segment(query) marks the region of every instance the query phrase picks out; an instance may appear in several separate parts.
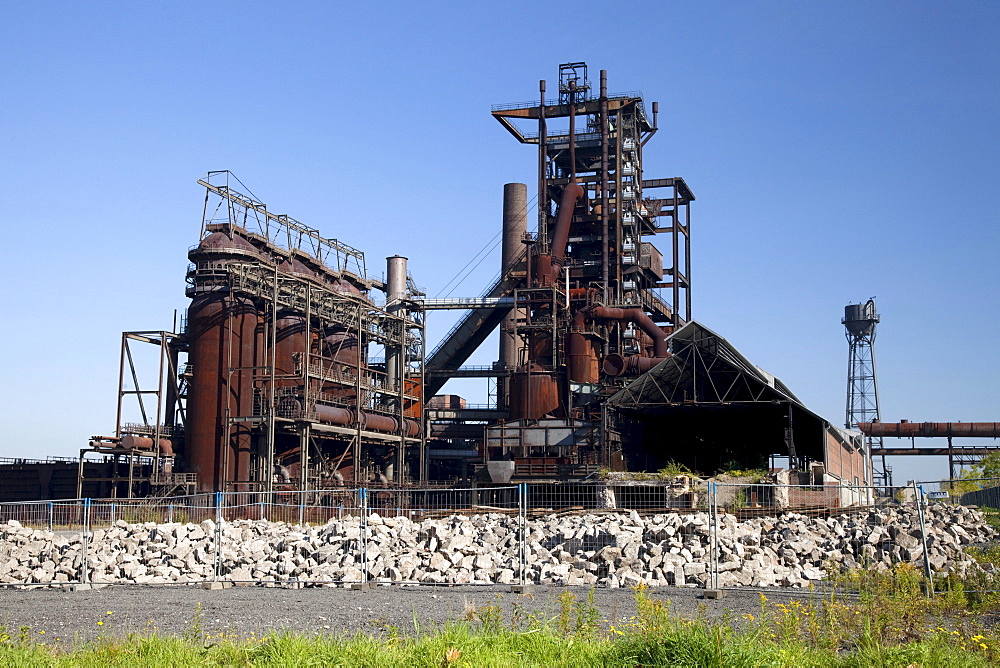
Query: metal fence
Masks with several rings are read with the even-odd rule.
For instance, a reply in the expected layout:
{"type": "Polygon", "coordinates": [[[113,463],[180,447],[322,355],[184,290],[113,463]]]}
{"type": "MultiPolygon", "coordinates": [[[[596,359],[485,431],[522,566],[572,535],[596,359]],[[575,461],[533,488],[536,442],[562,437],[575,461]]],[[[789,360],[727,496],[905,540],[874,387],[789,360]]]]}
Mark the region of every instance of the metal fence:
{"type": "MultiPolygon", "coordinates": [[[[930,577],[943,568],[941,541],[952,539],[928,534],[925,516],[941,505],[928,500],[928,487],[916,484],[897,488],[720,483],[682,478],[447,488],[351,487],[315,491],[232,492],[176,497],[169,500],[81,500],[0,504],[0,584],[41,586],[89,583],[185,584],[215,581],[279,586],[397,584],[550,584],[604,586],[698,586],[716,589],[734,586],[804,586],[822,579],[833,569],[887,568],[895,564],[912,564],[930,577]]],[[[1000,479],[988,487],[983,493],[1000,492],[1000,479]]]]}

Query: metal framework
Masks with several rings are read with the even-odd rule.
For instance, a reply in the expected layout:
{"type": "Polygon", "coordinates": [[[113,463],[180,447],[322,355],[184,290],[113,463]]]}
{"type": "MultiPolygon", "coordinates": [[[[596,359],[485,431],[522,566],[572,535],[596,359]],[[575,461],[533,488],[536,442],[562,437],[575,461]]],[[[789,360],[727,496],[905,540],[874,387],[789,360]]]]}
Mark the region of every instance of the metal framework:
{"type": "MultiPolygon", "coordinates": [[[[423,313],[411,300],[420,293],[405,274],[403,294],[387,295],[385,307],[378,307],[368,295],[372,287],[387,292],[387,284],[367,277],[363,253],[285,215],[272,214],[263,203],[232,188],[228,172],[216,172],[200,182],[207,190],[201,245],[191,251],[187,294],[196,301],[223,295],[256,313],[255,337],[249,354],[245,340],[234,341],[240,325],[225,325],[227,358],[217,382],[248,375],[252,401],[245,396],[225,411],[223,443],[246,431],[253,443],[249,466],[223,446],[222,464],[227,473],[215,484],[229,489],[272,491],[277,483],[307,490],[344,476],[337,471],[345,465],[348,477],[357,482],[388,473],[399,483],[424,476],[424,431],[419,423],[423,384],[424,340],[423,313]],[[370,347],[382,348],[393,359],[394,369],[370,357],[370,347]],[[412,475],[407,473],[408,448],[415,452],[412,475]],[[212,241],[220,232],[226,239],[212,241]]],[[[242,310],[227,310],[227,323],[244,316],[242,310]]]]}
{"type": "Polygon", "coordinates": [[[177,492],[193,492],[196,478],[174,471],[174,444],[183,440],[187,386],[186,370],[180,367],[180,357],[187,352],[186,336],[166,331],[133,331],[122,333],[115,433],[111,437],[93,436],[88,447],[80,449],[77,480],[77,496],[82,497],[85,483],[108,483],[111,497],[164,496],[177,492]],[[132,348],[136,344],[148,344],[158,347],[158,362],[155,372],[155,387],[143,387],[140,378],[148,378],[150,370],[138,364],[132,348]],[[110,459],[110,475],[86,476],[85,457],[94,452],[110,459]],[[126,422],[127,405],[138,411],[141,422],[126,422]]]}
{"type": "MultiPolygon", "coordinates": [[[[480,467],[493,457],[516,456],[518,474],[534,480],[541,471],[593,473],[600,467],[617,466],[609,449],[602,400],[627,380],[601,367],[611,357],[651,359],[662,352],[662,338],[691,319],[690,206],[695,197],[681,177],[649,179],[643,169],[643,148],[658,131],[658,104],[653,102],[651,116],[640,93],[608,94],[607,73],[601,70],[598,87],[592,84],[586,62],[559,65],[557,99],[546,99],[546,83],[541,81],[537,101],[493,106],[492,116],[522,144],[537,146],[537,236],[527,234],[527,186],[508,183],[504,191],[503,259],[499,278],[477,299],[426,300],[425,309],[458,308],[469,309],[427,359],[428,394],[437,394],[448,379],[478,375],[497,379],[497,405],[492,416],[467,411],[431,412],[431,433],[442,436],[499,431],[485,441],[459,438],[451,440],[451,450],[478,450],[472,461],[480,467]],[[511,439],[538,440],[551,433],[566,433],[567,443],[557,447],[559,466],[531,461],[531,449],[511,447],[511,439]],[[466,370],[461,366],[502,322],[500,358],[488,372],[466,370]],[[653,244],[654,235],[668,240],[663,252],[653,244]],[[477,420],[466,427],[462,419],[477,420]]],[[[435,457],[447,457],[447,444],[434,444],[435,457]]]]}
{"type": "MultiPolygon", "coordinates": [[[[874,348],[876,326],[880,319],[876,311],[874,297],[863,304],[845,306],[845,315],[841,322],[845,327],[845,335],[849,344],[848,382],[847,393],[845,425],[846,429],[856,429],[859,423],[878,421],[880,416],[874,348]]],[[[872,461],[873,469],[873,479],[877,485],[892,486],[891,468],[887,466],[884,455],[879,460],[881,466],[876,466],[874,457],[872,461]]],[[[874,450],[882,447],[881,437],[869,441],[869,447],[874,450]]]]}

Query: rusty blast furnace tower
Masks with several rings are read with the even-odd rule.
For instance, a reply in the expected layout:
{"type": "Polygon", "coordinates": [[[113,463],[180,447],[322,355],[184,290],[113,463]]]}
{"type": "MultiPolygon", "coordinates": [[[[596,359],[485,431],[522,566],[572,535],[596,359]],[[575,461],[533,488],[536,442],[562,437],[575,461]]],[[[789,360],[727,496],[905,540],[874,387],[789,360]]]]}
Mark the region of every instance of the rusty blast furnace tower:
{"type": "Polygon", "coordinates": [[[187,324],[187,414],[179,452],[181,469],[198,475],[198,490],[271,491],[275,485],[294,483],[300,489],[328,489],[343,482],[377,480],[401,483],[422,478],[424,449],[420,414],[423,356],[422,315],[412,305],[413,288],[402,256],[388,258],[386,282],[368,278],[363,253],[285,215],[272,214],[263,203],[235,189],[230,172],[213,172],[200,182],[206,189],[205,212],[198,244],[190,250],[187,294],[191,299],[187,324]],[[377,290],[386,294],[377,304],[372,294],[377,290]]]}
{"type": "MultiPolygon", "coordinates": [[[[449,377],[466,376],[460,366],[491,329],[501,326],[500,356],[492,374],[501,377],[495,414],[469,415],[486,422],[485,460],[515,460],[518,476],[574,477],[596,471],[599,466],[621,471],[624,465],[620,438],[603,402],[630,379],[655,367],[669,356],[667,335],[690,320],[690,204],[695,197],[682,178],[647,178],[643,168],[643,149],[657,131],[657,102],[649,115],[640,94],[608,94],[606,72],[601,71],[597,90],[592,86],[585,62],[560,65],[557,99],[546,98],[546,82],[541,80],[537,102],[495,106],[491,113],[520,143],[538,147],[537,235],[527,234],[526,186],[511,183],[505,187],[502,277],[428,357],[428,394],[435,394],[449,377]],[[657,247],[651,240],[656,235],[666,240],[657,247]]],[[[460,433],[450,419],[461,412],[429,411],[433,434],[460,433]]],[[[448,307],[427,299],[427,308],[448,307]]]]}

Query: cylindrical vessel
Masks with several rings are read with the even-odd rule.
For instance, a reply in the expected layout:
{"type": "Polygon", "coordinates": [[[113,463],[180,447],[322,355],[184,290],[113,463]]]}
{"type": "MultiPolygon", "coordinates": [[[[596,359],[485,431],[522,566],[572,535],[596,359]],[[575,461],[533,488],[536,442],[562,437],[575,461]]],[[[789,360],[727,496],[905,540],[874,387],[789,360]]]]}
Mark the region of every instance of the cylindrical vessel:
{"type": "Polygon", "coordinates": [[[250,434],[244,428],[234,424],[232,429],[227,429],[229,418],[252,416],[253,405],[252,367],[256,364],[256,331],[258,320],[257,310],[252,301],[216,292],[197,296],[190,306],[188,319],[189,345],[189,361],[194,371],[189,390],[185,456],[188,470],[199,474],[198,491],[222,490],[228,480],[245,480],[249,474],[250,434]]]}
{"type": "Polygon", "coordinates": [[[569,371],[569,377],[572,382],[590,384],[597,383],[599,379],[599,367],[596,352],[591,338],[581,333],[572,332],[567,335],[567,347],[569,371]]]}
{"type": "Polygon", "coordinates": [[[513,374],[511,378],[510,418],[514,420],[523,419],[537,419],[556,412],[561,407],[559,386],[554,374],[532,364],[513,374]]]}
{"type": "MultiPolygon", "coordinates": [[[[289,310],[279,311],[276,325],[275,358],[275,376],[290,376],[296,373],[295,359],[305,360],[308,352],[306,342],[307,323],[304,314],[289,310]]],[[[277,387],[293,387],[301,385],[300,379],[295,378],[278,378],[275,383],[277,387]]]]}
{"type": "Polygon", "coordinates": [[[874,334],[875,326],[879,321],[879,316],[877,315],[874,300],[870,299],[864,304],[851,304],[846,306],[844,318],[842,321],[850,335],[856,337],[870,337],[874,334]]]}

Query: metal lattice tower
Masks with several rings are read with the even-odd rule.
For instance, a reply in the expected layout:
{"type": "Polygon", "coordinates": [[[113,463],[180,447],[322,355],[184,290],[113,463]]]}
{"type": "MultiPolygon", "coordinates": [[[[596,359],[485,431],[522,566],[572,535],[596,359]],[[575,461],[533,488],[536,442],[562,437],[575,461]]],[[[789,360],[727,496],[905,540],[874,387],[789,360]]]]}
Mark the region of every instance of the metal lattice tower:
{"type": "MultiPolygon", "coordinates": [[[[852,304],[845,307],[845,315],[842,322],[849,345],[848,381],[845,426],[849,429],[856,429],[859,422],[872,422],[880,420],[879,402],[878,398],[874,349],[876,325],[880,320],[873,297],[863,304],[852,304]]],[[[891,486],[892,479],[891,468],[887,466],[883,455],[880,468],[872,459],[872,481],[878,485],[891,486]]],[[[882,446],[882,438],[869,439],[869,448],[882,446]]]]}
{"type": "Polygon", "coordinates": [[[876,311],[874,299],[870,299],[864,304],[853,304],[845,307],[845,316],[842,321],[845,326],[849,349],[848,383],[845,426],[849,429],[855,429],[858,422],[872,422],[880,419],[875,366],[874,345],[876,326],[880,319],[876,311]]]}

